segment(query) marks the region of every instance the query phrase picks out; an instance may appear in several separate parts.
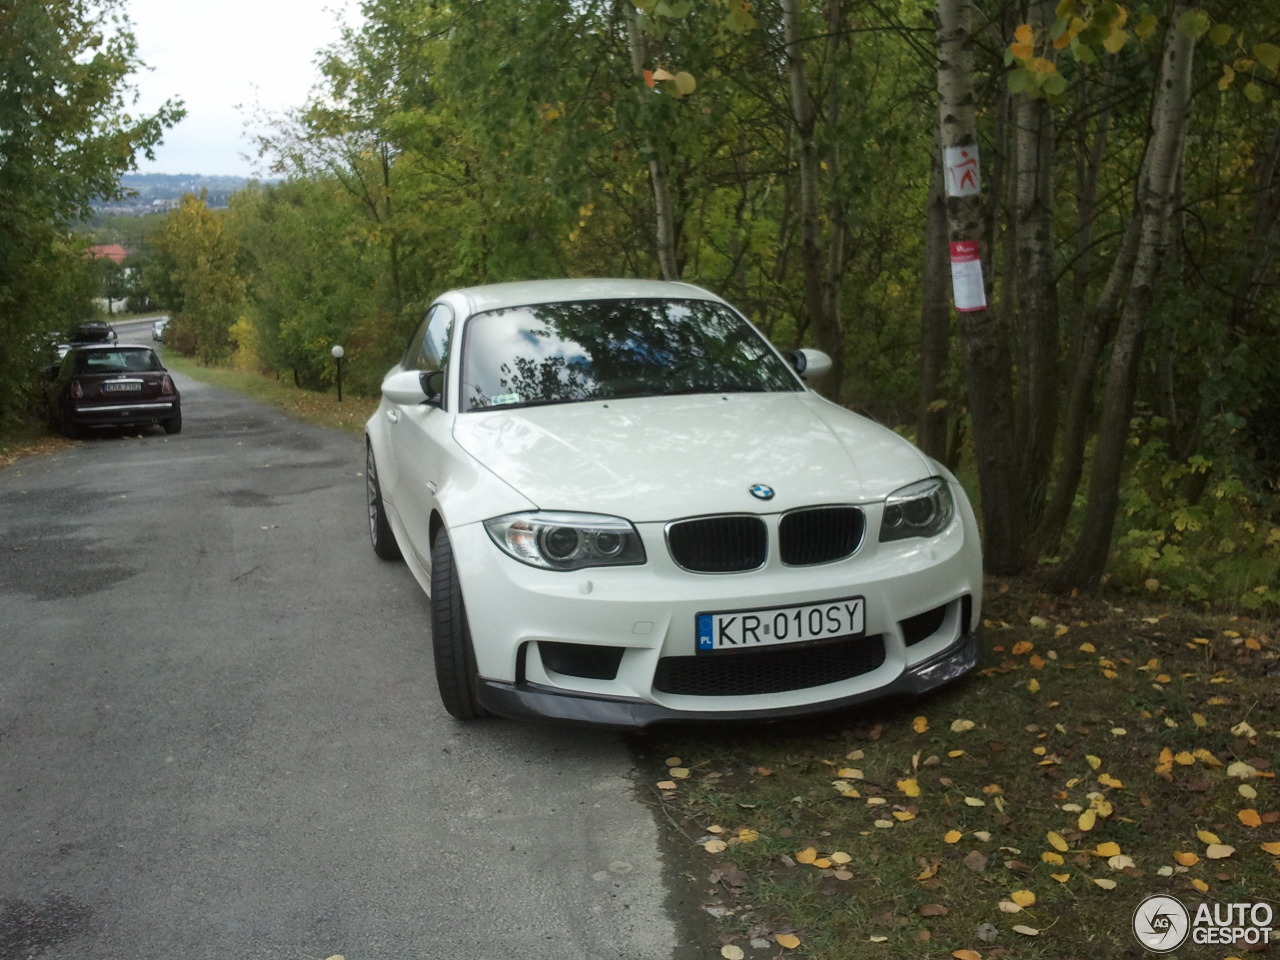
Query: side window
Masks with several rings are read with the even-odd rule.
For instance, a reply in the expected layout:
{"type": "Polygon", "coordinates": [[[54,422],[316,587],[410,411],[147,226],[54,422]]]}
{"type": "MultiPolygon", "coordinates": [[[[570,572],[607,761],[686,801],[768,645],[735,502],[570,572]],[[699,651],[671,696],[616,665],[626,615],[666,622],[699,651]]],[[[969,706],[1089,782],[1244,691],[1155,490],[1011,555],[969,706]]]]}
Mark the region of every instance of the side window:
{"type": "Polygon", "coordinates": [[[407,370],[417,368],[417,359],[431,314],[429,312],[416,327],[414,332],[407,343],[401,361],[401,367],[407,370]]]}
{"type": "Polygon", "coordinates": [[[420,351],[418,363],[419,369],[429,370],[440,369],[446,365],[453,322],[453,311],[447,304],[437,304],[429,312],[426,319],[427,326],[420,351]]]}
{"type": "Polygon", "coordinates": [[[447,304],[436,304],[429,310],[408,344],[402,363],[404,369],[416,369],[422,371],[434,371],[442,368],[446,363],[453,318],[453,312],[447,304]]]}

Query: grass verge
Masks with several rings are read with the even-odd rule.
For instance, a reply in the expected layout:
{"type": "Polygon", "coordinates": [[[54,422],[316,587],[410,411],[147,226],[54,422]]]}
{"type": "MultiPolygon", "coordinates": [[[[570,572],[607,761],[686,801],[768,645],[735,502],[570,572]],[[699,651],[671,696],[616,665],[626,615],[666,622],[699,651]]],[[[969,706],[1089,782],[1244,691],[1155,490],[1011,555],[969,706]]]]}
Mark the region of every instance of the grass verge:
{"type": "Polygon", "coordinates": [[[290,382],[229,366],[203,366],[170,350],[165,350],[164,362],[167,367],[207,384],[232,391],[259,402],[273,406],[307,422],[320,426],[341,429],[356,433],[362,432],[365,423],[377,407],[377,399],[344,394],[342,402],[337,402],[336,391],[323,393],[300,389],[290,382]]]}
{"type": "MultiPolygon", "coordinates": [[[[1135,908],[1149,895],[1170,893],[1194,911],[1196,904],[1271,902],[1280,928],[1280,807],[1274,777],[1280,734],[1275,624],[1043,596],[1025,584],[994,584],[985,611],[987,657],[981,673],[929,700],[822,723],[649,734],[638,745],[653,802],[661,808],[687,889],[718,926],[706,955],[874,960],[1143,957],[1131,927],[1135,908]]],[[[1245,957],[1247,945],[1188,943],[1174,957],[1245,957]]]]}

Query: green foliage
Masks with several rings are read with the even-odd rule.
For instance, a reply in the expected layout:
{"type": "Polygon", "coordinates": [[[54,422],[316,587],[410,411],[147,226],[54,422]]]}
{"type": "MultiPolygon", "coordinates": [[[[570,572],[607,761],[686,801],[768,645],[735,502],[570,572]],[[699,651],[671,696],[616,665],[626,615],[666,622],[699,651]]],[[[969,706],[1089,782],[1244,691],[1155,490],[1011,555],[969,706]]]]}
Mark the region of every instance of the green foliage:
{"type": "MultiPolygon", "coordinates": [[[[1184,459],[1173,458],[1160,434],[1169,424],[1155,416],[1139,422],[1134,462],[1122,489],[1122,533],[1116,540],[1111,566],[1113,582],[1125,589],[1159,593],[1180,602],[1234,606],[1250,611],[1275,610],[1280,602],[1280,492],[1260,493],[1233,470],[1229,460],[1216,462],[1200,454],[1184,459]]],[[[1228,432],[1239,427],[1223,423],[1228,432]]]]}
{"type": "Polygon", "coordinates": [[[230,331],[238,316],[244,300],[244,285],[236,266],[238,242],[224,227],[223,218],[207,208],[204,198],[188,195],[178,210],[172,212],[164,229],[155,241],[157,271],[166,285],[166,304],[172,310],[172,325],[166,336],[174,347],[206,364],[223,361],[230,357],[233,349],[230,331]]]}
{"type": "Polygon", "coordinates": [[[85,215],[94,197],[117,195],[119,175],[133,166],[136,152],[148,153],[166,128],[182,117],[181,107],[168,103],[152,116],[134,117],[125,109],[129,77],[139,66],[133,36],[119,21],[120,0],[8,0],[0,9],[0,180],[0,338],[9,361],[0,368],[0,432],[13,428],[25,415],[46,334],[77,322],[91,312],[92,283],[83,256],[84,241],[68,237],[71,223],[85,215]]]}

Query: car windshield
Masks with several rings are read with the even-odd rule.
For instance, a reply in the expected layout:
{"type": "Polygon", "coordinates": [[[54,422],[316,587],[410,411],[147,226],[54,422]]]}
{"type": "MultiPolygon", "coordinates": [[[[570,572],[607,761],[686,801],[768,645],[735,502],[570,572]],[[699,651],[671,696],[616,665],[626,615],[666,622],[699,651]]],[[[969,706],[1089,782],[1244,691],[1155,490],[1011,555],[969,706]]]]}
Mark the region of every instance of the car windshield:
{"type": "Polygon", "coordinates": [[[804,387],[750,324],[722,304],[702,300],[636,299],[552,303],[495,310],[475,315],[467,322],[463,352],[463,409],[471,411],[490,408],[696,393],[801,391],[804,387]]]}
{"type": "Polygon", "coordinates": [[[119,349],[78,351],[75,356],[73,372],[77,375],[110,374],[137,372],[159,371],[163,369],[156,354],[150,349],[126,349],[119,349]]]}

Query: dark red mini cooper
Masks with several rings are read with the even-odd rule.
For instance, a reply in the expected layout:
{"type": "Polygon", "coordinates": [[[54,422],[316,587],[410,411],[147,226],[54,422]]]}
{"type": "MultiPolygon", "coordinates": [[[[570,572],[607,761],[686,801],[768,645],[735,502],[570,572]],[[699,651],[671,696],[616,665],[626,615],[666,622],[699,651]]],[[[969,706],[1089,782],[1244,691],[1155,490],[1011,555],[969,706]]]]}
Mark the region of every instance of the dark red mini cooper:
{"type": "Polygon", "coordinates": [[[160,423],[168,434],[178,433],[182,426],[181,401],[178,389],[154,350],[147,346],[103,344],[73,346],[59,364],[47,369],[45,394],[47,415],[51,426],[69,436],[79,436],[86,427],[140,427],[160,423]]]}

